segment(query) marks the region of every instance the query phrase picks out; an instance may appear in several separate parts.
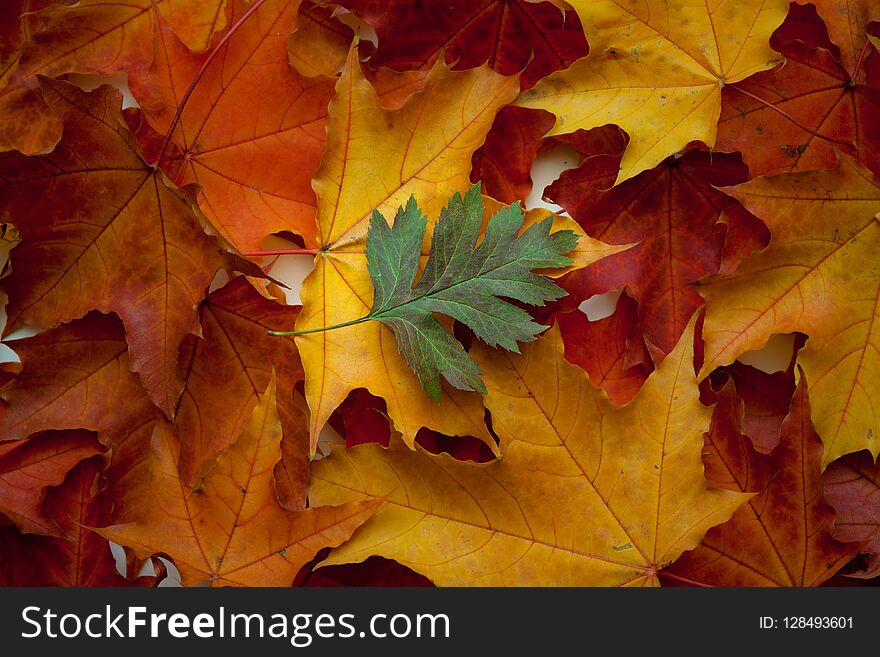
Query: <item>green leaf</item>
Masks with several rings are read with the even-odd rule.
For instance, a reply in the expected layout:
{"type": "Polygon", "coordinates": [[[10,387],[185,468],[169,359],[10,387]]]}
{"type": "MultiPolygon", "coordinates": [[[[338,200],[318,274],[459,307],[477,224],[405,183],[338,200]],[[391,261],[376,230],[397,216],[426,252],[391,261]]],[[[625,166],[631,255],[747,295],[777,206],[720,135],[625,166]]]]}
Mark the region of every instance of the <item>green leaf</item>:
{"type": "Polygon", "coordinates": [[[477,183],[464,196],[454,195],[435,226],[429,257],[421,278],[415,282],[427,220],[411,196],[405,208],[399,208],[391,227],[379,212],[374,211],[366,241],[368,268],[374,288],[374,305],[366,318],[382,322],[394,331],[399,349],[431,398],[440,401],[440,374],[456,388],[486,393],[479,368],[453,336],[440,325],[433,313],[443,314],[464,323],[489,346],[519,352],[517,343],[531,341],[546,327],[533,321],[526,311],[503,299],[513,299],[534,306],[563,297],[566,293],[549,279],[534,273],[532,269],[564,267],[572,263],[565,255],[577,246],[578,236],[568,229],[550,234],[552,217],[532,226],[519,236],[524,218],[519,202],[499,211],[489,220],[483,240],[477,245],[483,214],[481,190],[477,183]]]}
{"type": "Polygon", "coordinates": [[[503,298],[538,306],[568,294],[548,278],[534,273],[534,269],[567,267],[573,261],[564,254],[576,249],[579,237],[571,230],[562,230],[551,234],[552,216],[531,226],[519,236],[525,218],[518,202],[500,210],[489,219],[483,238],[477,246],[484,211],[479,182],[463,196],[457,192],[442,211],[433,233],[431,249],[422,277],[415,283],[427,221],[413,197],[397,211],[393,225],[374,209],[366,240],[367,265],[374,289],[373,307],[368,315],[336,325],[297,331],[269,331],[269,335],[290,336],[326,331],[374,320],[389,326],[397,337],[398,349],[419,379],[428,396],[440,402],[440,374],[456,388],[486,393],[479,368],[457,341],[435,318],[434,313],[442,314],[462,322],[490,347],[500,347],[519,353],[518,342],[532,341],[546,326],[534,322],[526,311],[503,298]]]}

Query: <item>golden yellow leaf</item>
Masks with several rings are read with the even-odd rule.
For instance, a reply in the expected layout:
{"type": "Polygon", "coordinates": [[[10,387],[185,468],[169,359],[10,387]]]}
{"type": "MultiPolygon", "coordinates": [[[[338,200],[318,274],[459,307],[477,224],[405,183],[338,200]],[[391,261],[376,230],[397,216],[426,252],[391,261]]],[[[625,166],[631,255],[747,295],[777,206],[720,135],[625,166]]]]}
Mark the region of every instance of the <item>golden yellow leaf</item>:
{"type": "Polygon", "coordinates": [[[302,566],[323,548],[339,545],[361,524],[374,513],[380,502],[376,501],[295,511],[283,510],[278,503],[272,477],[274,467],[281,457],[281,423],[276,407],[276,386],[273,378],[246,425],[241,437],[222,454],[197,491],[185,485],[178,466],[180,441],[172,425],[162,420],[158,421],[152,440],[150,503],[144,519],[139,522],[96,529],[102,536],[131,548],[142,560],[160,552],[174,560],[184,585],[206,580],[217,586],[288,586],[302,566]]]}
{"type": "Polygon", "coordinates": [[[631,138],[623,157],[617,184],[651,168],[695,139],[713,147],[720,113],[722,87],[774,66],[783,59],[767,45],[771,34],[784,21],[789,5],[788,0],[643,0],[568,0],[581,19],[590,47],[589,56],[541,81],[516,102],[521,106],[548,110],[556,114],[556,123],[549,136],[616,123],[628,133],[631,138]]]}
{"type": "Polygon", "coordinates": [[[473,350],[484,372],[493,424],[502,440],[504,459],[481,465],[406,450],[398,444],[386,449],[370,444],[335,453],[313,465],[310,495],[313,504],[332,504],[387,495],[385,505],[343,546],[332,553],[326,564],[360,561],[375,553],[393,559],[431,578],[437,585],[657,585],[656,571],[699,543],[708,528],[726,521],[750,495],[708,488],[702,465],[703,434],[709,427],[711,410],[701,405],[693,364],[694,319],[673,352],[668,355],[631,404],[617,408],[589,380],[585,372],[564,360],[562,342],[557,328],[524,347],[521,355],[484,348],[473,350]]]}
{"type": "MultiPolygon", "coordinates": [[[[313,185],[318,197],[317,236],[320,251],[302,289],[303,309],[296,323],[296,331],[343,323],[367,315],[372,304],[373,291],[366,264],[364,241],[373,207],[391,221],[397,209],[413,194],[432,224],[452,194],[468,189],[472,153],[482,144],[496,112],[518,94],[518,78],[499,75],[486,66],[464,71],[450,71],[442,61],[433,66],[422,90],[410,96],[396,109],[382,107],[375,91],[362,74],[356,49],[352,49],[330,106],[327,151],[313,185]]],[[[351,390],[362,387],[386,400],[390,417],[408,445],[412,445],[419,428],[426,426],[448,435],[473,435],[495,448],[495,442],[485,426],[481,396],[444,386],[440,405],[428,397],[398,350],[393,332],[376,321],[350,327],[296,337],[306,374],[305,392],[311,412],[310,429],[313,451],[321,428],[351,390]]]]}
{"type": "Polygon", "coordinates": [[[801,331],[810,336],[798,359],[811,385],[812,418],[825,447],[823,466],[847,453],[867,448],[877,457],[880,426],[880,221],[880,183],[865,166],[841,154],[837,169],[786,174],[759,178],[725,190],[767,223],[772,235],[770,247],[747,258],[733,275],[712,278],[699,290],[708,303],[704,331],[706,358],[701,377],[749,350],[762,348],[773,334],[801,331]]]}

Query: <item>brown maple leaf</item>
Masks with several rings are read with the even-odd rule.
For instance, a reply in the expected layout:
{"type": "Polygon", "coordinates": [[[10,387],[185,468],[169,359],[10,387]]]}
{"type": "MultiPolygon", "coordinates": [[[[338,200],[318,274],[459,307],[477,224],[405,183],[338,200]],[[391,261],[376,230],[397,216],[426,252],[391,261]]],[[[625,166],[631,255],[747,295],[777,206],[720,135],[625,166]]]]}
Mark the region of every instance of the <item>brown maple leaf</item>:
{"type": "Polygon", "coordinates": [[[281,422],[276,410],[276,389],[274,379],[255,408],[240,438],[221,455],[198,489],[193,490],[183,483],[178,465],[181,440],[172,426],[162,420],[157,424],[152,440],[150,506],[141,522],[95,529],[104,537],[131,548],[142,559],[161,552],[173,560],[185,585],[207,580],[213,585],[289,586],[298,572],[321,548],[338,546],[381,506],[381,500],[372,500],[332,507],[325,506],[299,511],[288,511],[281,508],[276,499],[272,478],[273,469],[280,458],[281,422]]]}
{"type": "Polygon", "coordinates": [[[23,439],[32,434],[46,430],[80,428],[98,432],[99,439],[109,448],[111,459],[108,474],[118,517],[127,519],[137,515],[145,502],[142,493],[143,480],[147,477],[149,436],[157,412],[131,370],[127,347],[121,323],[116,317],[91,313],[84,318],[43,333],[12,343],[22,362],[21,372],[0,389],[5,406],[0,422],[0,436],[7,439],[23,439]]]}
{"type": "Polygon", "coordinates": [[[763,230],[761,222],[730,197],[716,190],[714,186],[746,182],[749,172],[738,155],[692,151],[684,155],[671,157],[656,167],[610,189],[617,172],[617,157],[588,157],[578,169],[566,171],[546,190],[547,197],[562,206],[592,237],[611,243],[625,244],[638,242],[637,246],[568,276],[562,286],[570,293],[563,303],[572,306],[593,295],[627,287],[639,305],[639,318],[647,341],[665,354],[672,349],[690,318],[704,301],[690,283],[721,269],[726,244],[751,239],[756,225],[763,230]]]}
{"type": "Polygon", "coordinates": [[[65,531],[43,511],[43,502],[47,488],[61,484],[68,473],[79,461],[100,453],[101,447],[93,433],[81,430],[41,432],[26,439],[0,443],[0,512],[10,518],[22,532],[62,537],[65,531]]]}
{"type": "Polygon", "coordinates": [[[427,0],[417,3],[392,0],[342,0],[339,4],[351,10],[375,29],[379,40],[377,49],[370,62],[373,67],[388,67],[399,70],[429,68],[441,57],[458,69],[478,67],[484,63],[505,76],[522,72],[521,85],[526,89],[551,72],[565,67],[587,54],[588,48],[577,14],[570,10],[564,10],[550,2],[532,2],[528,0],[479,0],[450,6],[445,0],[427,0]]]}
{"type": "Polygon", "coordinates": [[[638,393],[653,368],[653,363],[640,331],[636,301],[623,294],[618,301],[615,311],[611,316],[591,322],[584,313],[578,310],[557,314],[556,318],[565,348],[565,356],[568,361],[580,366],[589,374],[592,382],[605,391],[613,402],[622,405],[631,401],[638,393]]]}
{"type": "Polygon", "coordinates": [[[95,309],[119,314],[125,324],[132,363],[152,399],[167,414],[172,415],[183,386],[178,370],[178,350],[186,334],[199,332],[197,306],[216,272],[228,264],[217,241],[205,233],[188,194],[173,187],[139,155],[136,143],[120,114],[120,94],[106,86],[87,94],[67,83],[44,79],[41,87],[47,103],[61,116],[65,129],[63,139],[51,154],[29,157],[14,153],[0,155],[0,201],[21,233],[24,243],[15,250],[12,274],[2,282],[9,296],[7,333],[25,324],[49,329],[95,309]]]}
{"type": "MultiPolygon", "coordinates": [[[[688,583],[724,586],[816,586],[835,574],[858,550],[857,543],[843,543],[833,538],[834,510],[823,497],[821,472],[822,444],[812,425],[805,377],[801,374],[800,382],[783,426],[780,444],[773,452],[770,467],[776,471],[765,490],[738,509],[728,522],[708,531],[700,547],[684,554],[664,572],[673,578],[688,583]]],[[[752,479],[745,474],[754,461],[726,459],[724,463],[734,471],[733,478],[738,485],[752,479]]]]}
{"type": "Polygon", "coordinates": [[[772,335],[800,331],[810,337],[797,359],[811,381],[813,420],[826,447],[825,464],[841,455],[866,448],[876,453],[880,448],[874,438],[880,430],[880,407],[877,402],[880,329],[878,322],[880,287],[877,265],[880,248],[880,181],[858,162],[841,154],[838,166],[832,170],[798,172],[758,178],[726,190],[769,225],[772,237],[768,248],[745,259],[734,274],[709,278],[699,285],[707,306],[704,330],[706,360],[701,376],[738,358],[743,352],[763,347],[772,335]]]}
{"type": "Polygon", "coordinates": [[[161,577],[145,576],[128,580],[119,573],[107,540],[92,531],[87,527],[105,525],[110,519],[111,499],[95,480],[104,466],[103,456],[86,459],[70,471],[63,483],[48,490],[44,504],[47,514],[64,532],[64,538],[22,535],[11,528],[0,528],[0,551],[4,555],[0,565],[0,586],[153,586],[161,577]]]}
{"type": "Polygon", "coordinates": [[[259,397],[269,383],[273,367],[277,375],[278,408],[284,430],[284,443],[290,445],[278,467],[279,483],[285,482],[281,497],[288,508],[304,508],[308,477],[306,416],[294,403],[294,385],[302,380],[303,373],[293,338],[278,338],[267,335],[268,330],[284,330],[293,324],[300,309],[261,296],[246,277],[238,277],[208,296],[199,307],[202,336],[187,336],[181,348],[181,375],[185,384],[175,415],[175,424],[180,434],[188,438],[180,444],[181,476],[187,484],[193,484],[205,465],[240,435],[259,397]]]}
{"type": "Polygon", "coordinates": [[[831,168],[836,164],[835,148],[853,155],[880,174],[880,137],[876,128],[880,119],[880,90],[852,80],[851,75],[826,48],[809,48],[799,40],[784,43],[778,38],[776,46],[786,58],[785,65],[770,71],[759,73],[724,90],[716,146],[722,150],[741,150],[749,167],[752,177],[789,171],[831,168]]]}
{"type": "Polygon", "coordinates": [[[19,22],[20,51],[14,59],[15,65],[0,82],[0,150],[16,149],[27,154],[39,153],[55,145],[60,137],[62,127],[52,106],[47,106],[39,90],[38,76],[57,77],[72,73],[110,76],[123,72],[134,75],[147,70],[154,56],[153,37],[158,17],[163,15],[191,48],[202,49],[207,47],[213,34],[226,25],[225,0],[88,0],[52,2],[41,0],[15,0],[8,4],[10,13],[3,16],[4,21],[19,22]]]}
{"type": "Polygon", "coordinates": [[[336,75],[343,66],[355,34],[351,27],[336,19],[334,7],[317,4],[308,0],[304,0],[299,6],[296,31],[292,34],[288,42],[289,61],[291,66],[303,75],[310,77],[336,75]]]}
{"type": "Polygon", "coordinates": [[[842,541],[857,541],[861,551],[867,555],[865,569],[849,576],[867,579],[880,575],[880,466],[868,451],[863,450],[843,457],[830,464],[823,474],[824,495],[836,512],[834,532],[835,538],[842,541]]]}

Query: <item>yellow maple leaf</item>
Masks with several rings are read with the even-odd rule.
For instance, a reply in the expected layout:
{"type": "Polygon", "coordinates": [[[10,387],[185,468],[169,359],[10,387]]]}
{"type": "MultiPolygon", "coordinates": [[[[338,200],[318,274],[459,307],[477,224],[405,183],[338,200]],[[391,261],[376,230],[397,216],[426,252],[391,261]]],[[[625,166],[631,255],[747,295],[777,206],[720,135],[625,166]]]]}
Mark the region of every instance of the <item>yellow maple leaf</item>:
{"type": "Polygon", "coordinates": [[[693,364],[694,319],[673,352],[668,355],[631,404],[619,409],[591,382],[583,370],[565,361],[560,333],[556,327],[517,354],[480,348],[475,356],[486,374],[487,402],[505,454],[502,460],[479,465],[421,451],[365,445],[337,452],[313,465],[310,494],[313,504],[337,503],[386,496],[385,505],[344,545],[332,553],[326,564],[360,561],[375,553],[393,559],[431,578],[437,585],[569,585],[644,586],[657,584],[656,571],[699,543],[707,529],[723,522],[752,495],[708,488],[702,465],[703,434],[709,427],[711,410],[701,405],[693,364]]]}
{"type": "Polygon", "coordinates": [[[862,164],[842,154],[837,169],[794,173],[763,177],[726,189],[769,226],[772,238],[769,248],[746,259],[733,275],[709,278],[699,291],[708,303],[704,331],[706,354],[702,377],[718,366],[732,362],[745,351],[761,348],[773,334],[801,331],[810,337],[797,359],[811,384],[812,419],[825,446],[823,467],[845,453],[867,449],[877,456],[880,409],[880,252],[880,182],[862,164]]]}
{"type": "MultiPolygon", "coordinates": [[[[314,268],[302,286],[303,309],[295,325],[298,331],[339,324],[365,316],[372,306],[373,290],[367,267],[364,241],[373,207],[391,221],[398,208],[413,194],[432,225],[451,195],[468,189],[472,154],[482,144],[496,112],[518,94],[518,78],[499,75],[486,66],[465,71],[452,71],[441,61],[434,66],[422,89],[393,110],[382,106],[375,91],[362,74],[356,50],[352,49],[330,106],[327,151],[313,185],[318,197],[317,238],[319,249],[314,268]]],[[[305,393],[311,411],[310,430],[313,451],[321,428],[350,391],[362,387],[386,400],[390,417],[408,445],[412,445],[419,428],[426,426],[448,435],[474,435],[495,449],[495,441],[485,426],[481,396],[444,385],[439,405],[429,398],[399,352],[393,332],[376,321],[357,325],[296,338],[306,374],[305,393]]],[[[579,267],[621,249],[590,240],[574,256],[579,267]]]]}
{"type": "Polygon", "coordinates": [[[767,45],[771,34],[784,21],[789,5],[787,0],[714,0],[710,2],[687,0],[568,0],[581,19],[590,47],[590,55],[544,80],[518,98],[517,105],[551,111],[556,115],[556,123],[549,136],[611,124],[620,125],[631,137],[622,159],[617,184],[651,168],[695,139],[713,147],[720,113],[722,87],[774,66],[783,59],[767,45]]]}

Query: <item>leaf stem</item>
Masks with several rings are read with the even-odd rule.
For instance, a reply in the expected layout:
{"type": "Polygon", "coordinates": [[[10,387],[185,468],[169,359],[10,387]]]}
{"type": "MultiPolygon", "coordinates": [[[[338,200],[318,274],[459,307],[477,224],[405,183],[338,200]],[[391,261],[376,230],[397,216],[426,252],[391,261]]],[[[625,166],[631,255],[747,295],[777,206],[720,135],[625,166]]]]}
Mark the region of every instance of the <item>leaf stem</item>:
{"type": "Polygon", "coordinates": [[[680,576],[670,572],[664,572],[663,574],[664,576],[695,587],[713,588],[712,585],[701,582],[688,578],[680,576]]]}
{"type": "Polygon", "coordinates": [[[860,53],[860,54],[850,78],[854,83],[861,69],[864,60],[867,54],[870,44],[870,40],[866,38],[865,42],[860,53]]]}
{"type": "Polygon", "coordinates": [[[254,258],[256,257],[290,255],[316,255],[321,251],[318,249],[280,249],[276,250],[243,252],[241,255],[254,258]]]}
{"type": "Polygon", "coordinates": [[[256,0],[252,6],[232,25],[223,37],[210,52],[187,89],[181,101],[171,122],[153,166],[159,167],[172,138],[174,132],[181,119],[182,113],[194,90],[221,49],[230,39],[250,16],[256,12],[266,0],[256,0]]]}
{"type": "Polygon", "coordinates": [[[856,148],[853,143],[827,136],[813,130],[802,124],[784,110],[756,95],[735,85],[730,85],[727,87],[733,89],[750,98],[777,112],[799,128],[804,131],[820,139],[852,148],[856,148]]]}
{"type": "Polygon", "coordinates": [[[362,323],[373,318],[372,316],[368,315],[363,317],[334,325],[314,328],[300,331],[291,331],[287,332],[279,331],[268,331],[268,335],[273,336],[297,336],[333,330],[362,323]]]}

